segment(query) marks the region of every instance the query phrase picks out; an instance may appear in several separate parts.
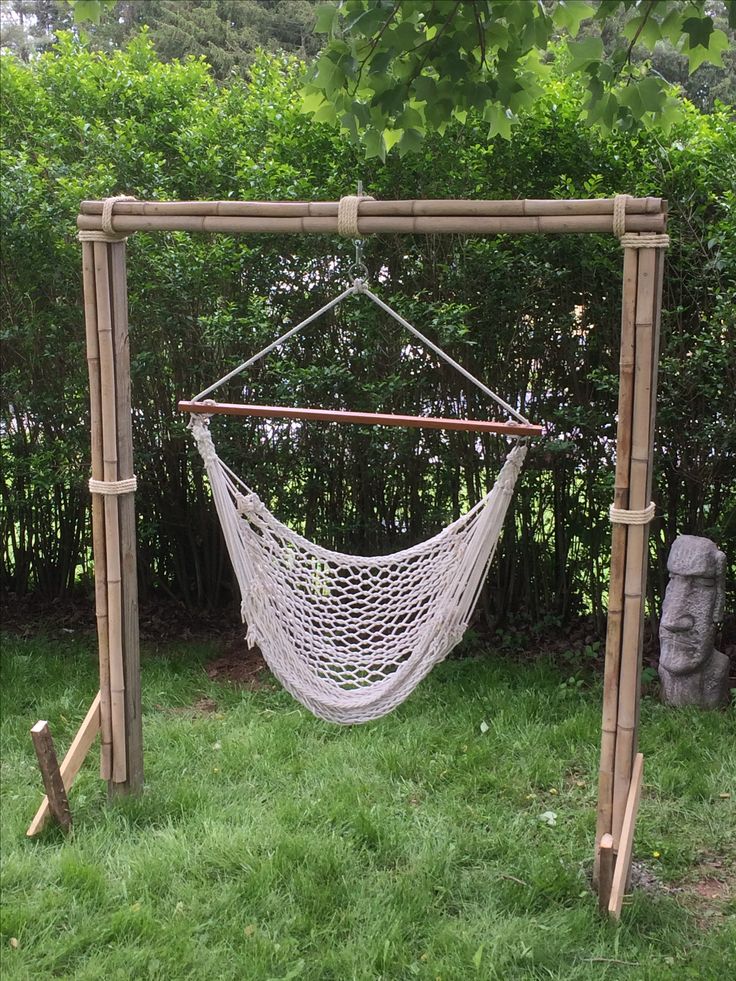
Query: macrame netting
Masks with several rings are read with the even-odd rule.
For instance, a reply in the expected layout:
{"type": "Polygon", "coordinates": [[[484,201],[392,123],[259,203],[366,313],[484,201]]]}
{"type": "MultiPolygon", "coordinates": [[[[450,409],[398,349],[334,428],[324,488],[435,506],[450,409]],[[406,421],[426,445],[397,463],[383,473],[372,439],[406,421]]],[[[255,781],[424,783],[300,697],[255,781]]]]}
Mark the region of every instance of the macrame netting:
{"type": "Polygon", "coordinates": [[[289,692],[319,718],[342,724],[361,723],[384,716],[404,701],[435,664],[444,659],[463,636],[494,553],[526,451],[525,444],[512,449],[491,492],[462,517],[430,539],[405,550],[382,556],[362,557],[329,550],[312,543],[277,520],[260,499],[219,459],[210,434],[208,416],[193,415],[190,426],[207,472],[219,518],[242,596],[241,615],[248,627],[247,643],[259,647],[270,669],[289,692]]]}

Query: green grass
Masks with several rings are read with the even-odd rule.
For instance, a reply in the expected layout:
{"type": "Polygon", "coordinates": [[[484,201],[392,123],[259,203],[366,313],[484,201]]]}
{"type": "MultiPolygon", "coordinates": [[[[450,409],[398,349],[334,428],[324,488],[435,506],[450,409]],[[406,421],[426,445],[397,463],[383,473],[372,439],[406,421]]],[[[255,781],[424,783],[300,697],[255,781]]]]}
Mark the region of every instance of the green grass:
{"type": "Polygon", "coordinates": [[[72,791],[74,832],[66,841],[55,827],[33,842],[23,835],[39,801],[41,786],[27,729],[40,717],[49,719],[58,747],[67,746],[96,688],[92,640],[5,638],[2,655],[2,918],[0,942],[2,978],[149,979],[429,979],[725,979],[736,955],[736,908],[732,900],[698,901],[692,887],[710,857],[732,876],[736,833],[736,730],[733,713],[672,712],[647,699],[642,705],[642,745],[647,761],[635,853],[663,883],[685,883],[684,891],[635,892],[618,927],[599,920],[588,880],[591,865],[601,690],[574,691],[545,659],[523,666],[488,657],[445,662],[393,716],[361,727],[340,728],[314,719],[280,690],[244,692],[209,681],[202,667],[214,651],[188,644],[146,654],[143,669],[147,790],[142,797],[109,804],[90,759],[72,791]],[[217,701],[218,712],[177,711],[205,695],[217,701]],[[558,815],[555,827],[539,819],[549,809],[558,815]]]}

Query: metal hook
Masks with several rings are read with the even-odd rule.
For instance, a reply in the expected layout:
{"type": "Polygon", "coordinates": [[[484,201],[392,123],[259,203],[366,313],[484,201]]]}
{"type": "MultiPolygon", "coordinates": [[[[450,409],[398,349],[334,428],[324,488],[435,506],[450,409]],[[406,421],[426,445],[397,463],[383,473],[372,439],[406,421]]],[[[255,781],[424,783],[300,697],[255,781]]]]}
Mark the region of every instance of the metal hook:
{"type": "MultiPolygon", "coordinates": [[[[364,260],[364,240],[355,238],[353,243],[355,248],[355,260],[348,271],[351,279],[365,281],[368,276],[368,270],[364,260]]],[[[357,194],[359,198],[363,195],[363,184],[362,180],[358,180],[357,185],[357,194]]]]}

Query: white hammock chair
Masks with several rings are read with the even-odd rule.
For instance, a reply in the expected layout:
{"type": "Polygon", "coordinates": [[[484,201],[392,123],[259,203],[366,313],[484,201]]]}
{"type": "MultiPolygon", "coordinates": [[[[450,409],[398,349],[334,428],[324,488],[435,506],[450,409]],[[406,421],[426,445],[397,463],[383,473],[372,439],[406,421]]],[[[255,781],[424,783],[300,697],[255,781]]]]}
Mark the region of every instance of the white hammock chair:
{"type": "Polygon", "coordinates": [[[529,421],[450,358],[373,293],[360,278],[341,295],[194,398],[200,404],[191,417],[190,427],[207,473],[222,530],[241,592],[241,616],[248,627],[246,642],[259,647],[269,667],[287,691],[319,718],[342,724],[361,723],[384,716],[405,700],[436,663],[442,661],[463,637],[494,553],[527,449],[521,442],[510,452],[492,490],[467,513],[427,541],[392,554],[370,557],[345,554],[315,545],[280,522],[252,490],[236,476],[218,456],[210,433],[208,409],[216,406],[201,400],[348,296],[359,293],[368,297],[526,426],[529,421]]]}

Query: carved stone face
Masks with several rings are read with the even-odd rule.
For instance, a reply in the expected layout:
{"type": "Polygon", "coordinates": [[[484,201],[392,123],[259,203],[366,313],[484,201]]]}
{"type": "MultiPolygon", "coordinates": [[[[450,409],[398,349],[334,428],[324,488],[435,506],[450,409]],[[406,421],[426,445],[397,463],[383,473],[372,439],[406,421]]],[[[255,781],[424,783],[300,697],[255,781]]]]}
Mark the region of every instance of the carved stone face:
{"type": "Polygon", "coordinates": [[[722,617],[725,598],[725,556],[710,540],[694,536],[680,536],[672,546],[668,562],[670,579],[665,596],[660,627],[661,666],[673,675],[687,675],[700,669],[713,654],[716,625],[722,617]]]}

